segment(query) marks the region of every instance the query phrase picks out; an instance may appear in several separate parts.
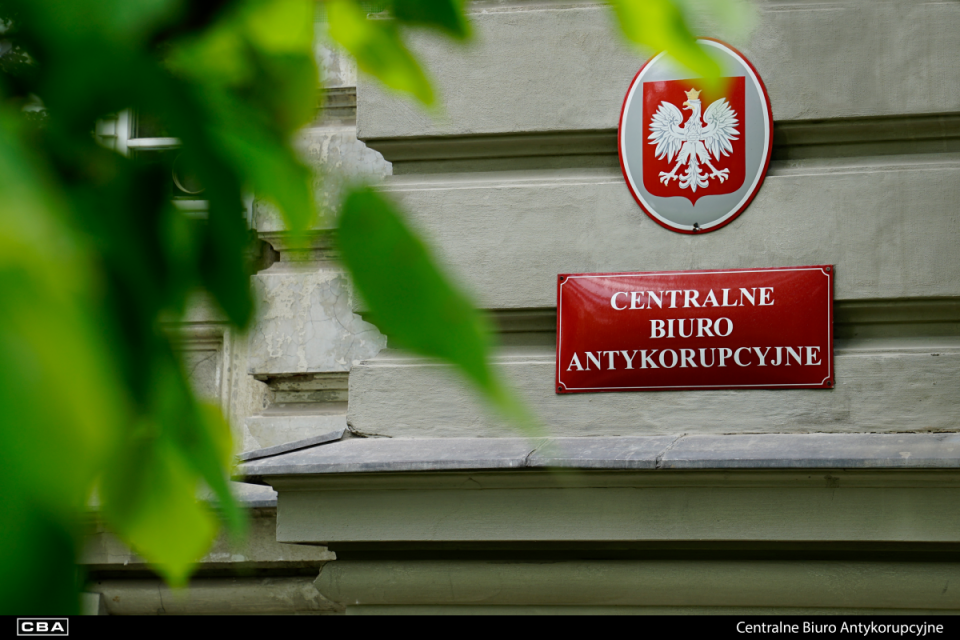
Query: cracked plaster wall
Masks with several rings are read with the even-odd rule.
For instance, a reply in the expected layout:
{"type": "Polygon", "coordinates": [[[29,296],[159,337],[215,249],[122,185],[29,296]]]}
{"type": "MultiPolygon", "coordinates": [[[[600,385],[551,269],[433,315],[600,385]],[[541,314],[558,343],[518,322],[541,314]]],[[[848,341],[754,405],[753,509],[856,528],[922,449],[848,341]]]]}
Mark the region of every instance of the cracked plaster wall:
{"type": "MultiPolygon", "coordinates": [[[[328,258],[312,262],[294,263],[283,261],[253,277],[259,312],[249,340],[248,371],[253,374],[273,374],[348,371],[357,361],[375,356],[386,344],[386,339],[376,328],[352,313],[350,285],[341,268],[328,258]]],[[[391,174],[391,163],[357,139],[355,121],[318,121],[298,134],[296,145],[302,160],[314,171],[313,189],[321,214],[317,228],[330,227],[330,216],[337,210],[345,182],[360,180],[376,184],[391,174]]],[[[356,64],[338,52],[319,42],[316,49],[327,87],[350,87],[356,83],[356,64]]],[[[254,210],[254,224],[258,232],[268,234],[284,231],[283,223],[270,204],[258,201],[254,210]]]]}
{"type": "MultiPolygon", "coordinates": [[[[313,190],[321,215],[318,227],[329,226],[329,215],[337,211],[344,182],[358,180],[377,184],[392,173],[392,166],[378,152],[368,147],[357,138],[357,128],[355,118],[340,119],[321,111],[317,120],[297,134],[295,145],[302,161],[313,169],[313,190]]],[[[357,71],[355,62],[339,50],[330,46],[321,39],[315,44],[315,55],[325,89],[354,91],[357,81],[357,71]]],[[[278,212],[270,203],[258,200],[254,204],[254,226],[260,233],[282,231],[284,226],[278,212]]]]}
{"type": "Polygon", "coordinates": [[[386,338],[374,327],[352,312],[352,296],[345,274],[335,270],[306,268],[302,270],[272,272],[268,270],[254,277],[254,290],[261,310],[250,338],[249,372],[253,374],[274,374],[347,371],[360,360],[374,357],[386,344],[386,338]]]}
{"type": "Polygon", "coordinates": [[[192,384],[195,392],[202,399],[215,402],[219,401],[222,372],[222,362],[223,358],[222,349],[209,349],[197,350],[189,349],[181,352],[188,378],[192,384]]]}
{"type": "MultiPolygon", "coordinates": [[[[350,287],[342,270],[331,259],[300,263],[281,262],[251,278],[258,305],[258,315],[245,337],[229,331],[218,340],[188,334],[179,350],[189,377],[199,396],[206,400],[223,399],[223,408],[230,420],[237,452],[316,435],[299,430],[278,428],[283,422],[260,422],[261,429],[274,431],[251,434],[244,421],[263,412],[271,403],[271,391],[251,374],[281,375],[295,373],[348,371],[355,361],[375,355],[385,346],[387,338],[352,312],[350,287]]],[[[311,577],[284,577],[293,569],[318,571],[321,563],[336,558],[323,547],[277,544],[275,515],[254,518],[247,546],[239,552],[222,537],[199,565],[200,571],[238,566],[280,572],[277,578],[242,577],[225,580],[202,578],[193,581],[190,598],[170,599],[157,579],[134,580],[121,578],[100,582],[91,589],[109,595],[107,609],[114,613],[152,613],[165,609],[169,613],[324,613],[338,610],[315,592],[311,577]]],[[[355,121],[318,120],[297,135],[296,146],[304,162],[314,170],[313,188],[319,205],[326,210],[335,210],[345,178],[377,182],[391,173],[391,165],[357,139],[355,121]]],[[[84,553],[83,563],[101,570],[144,570],[142,561],[116,539],[99,530],[84,553]]],[[[325,86],[348,91],[356,85],[356,65],[343,54],[318,41],[315,49],[325,86]]],[[[276,212],[267,203],[255,202],[252,226],[260,233],[282,232],[284,228],[276,212]]],[[[189,329],[223,321],[219,312],[200,304],[182,325],[189,329]]],[[[321,432],[346,421],[344,416],[318,414],[310,430],[321,432]]]]}
{"type": "MultiPolygon", "coordinates": [[[[325,87],[330,88],[355,87],[357,82],[357,70],[355,62],[342,51],[331,45],[322,38],[318,38],[314,45],[314,54],[317,65],[321,73],[321,81],[325,87]]],[[[323,27],[318,25],[317,32],[322,33],[323,27]]]]}
{"type": "MultiPolygon", "coordinates": [[[[246,339],[235,344],[233,393],[230,410],[239,446],[246,451],[315,435],[303,432],[301,419],[296,427],[272,405],[272,392],[253,375],[269,377],[308,373],[347,372],[358,361],[375,356],[386,344],[386,337],[352,312],[351,289],[347,278],[331,251],[322,247],[298,256],[284,252],[284,223],[270,202],[254,201],[252,226],[280,252],[280,261],[251,279],[259,311],[246,339]]],[[[376,184],[392,173],[389,161],[357,139],[355,121],[342,106],[330,112],[321,111],[315,121],[298,134],[294,144],[303,162],[312,169],[314,193],[321,215],[313,229],[322,232],[331,226],[345,182],[359,180],[376,184]]],[[[314,49],[325,87],[349,94],[358,79],[354,61],[319,39],[314,49]]],[[[332,407],[294,407],[294,414],[305,413],[316,418],[317,430],[338,417],[329,413],[332,407]]]]}
{"type": "MultiPolygon", "coordinates": [[[[317,228],[329,227],[332,223],[329,217],[337,211],[345,182],[359,180],[370,183],[378,183],[392,173],[391,163],[384,160],[381,154],[370,148],[357,138],[355,123],[322,123],[303,130],[294,142],[301,158],[313,171],[313,189],[320,214],[317,228]]],[[[254,204],[254,225],[259,233],[284,231],[285,227],[281,218],[271,203],[257,199],[254,204]]]]}
{"type": "Polygon", "coordinates": [[[344,181],[360,179],[367,182],[379,183],[391,173],[391,164],[384,159],[380,153],[368,147],[358,139],[355,123],[345,124],[331,124],[313,127],[302,132],[297,141],[297,147],[303,160],[314,169],[314,192],[319,207],[324,211],[338,210],[344,181]]]}

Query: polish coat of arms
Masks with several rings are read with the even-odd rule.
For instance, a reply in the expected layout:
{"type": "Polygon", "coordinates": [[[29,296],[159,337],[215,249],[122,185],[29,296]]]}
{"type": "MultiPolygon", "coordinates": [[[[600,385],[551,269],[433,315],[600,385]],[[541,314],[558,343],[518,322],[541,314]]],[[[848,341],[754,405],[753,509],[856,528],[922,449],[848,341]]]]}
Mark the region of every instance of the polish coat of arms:
{"type": "Polygon", "coordinates": [[[700,234],[720,229],[734,220],[750,205],[764,181],[772,153],[773,121],[769,96],[755,68],[740,52],[725,43],[709,38],[700,38],[697,42],[719,65],[723,76],[710,79],[694,77],[663,52],[649,59],[635,75],[625,95],[618,128],[618,157],[626,186],[640,208],[660,226],[679,233],[700,234]]]}
{"type": "Polygon", "coordinates": [[[707,187],[710,179],[718,179],[722,184],[729,176],[729,169],[717,169],[710,161],[711,154],[717,162],[724,156],[729,156],[732,149],[731,141],[737,139],[737,116],[724,97],[715,101],[701,114],[700,90],[692,89],[686,92],[687,99],[682,107],[691,111],[689,119],[683,124],[683,113],[672,103],[663,101],[654,116],[651,125],[650,144],[656,145],[656,154],[658,159],[666,158],[670,163],[679,152],[676,165],[670,172],[662,171],[659,175],[660,181],[666,184],[671,180],[679,180],[679,187],[696,192],[698,188],[707,187]],[[687,169],[678,177],[678,169],[685,164],[687,169]],[[701,169],[703,164],[709,169],[709,174],[701,169]]]}
{"type": "Polygon", "coordinates": [[[742,140],[743,78],[726,78],[719,89],[710,90],[696,88],[702,83],[694,81],[663,81],[644,84],[645,142],[644,185],[651,194],[666,197],[684,196],[694,204],[704,195],[720,195],[734,192],[742,186],[744,178],[744,153],[742,140]]]}

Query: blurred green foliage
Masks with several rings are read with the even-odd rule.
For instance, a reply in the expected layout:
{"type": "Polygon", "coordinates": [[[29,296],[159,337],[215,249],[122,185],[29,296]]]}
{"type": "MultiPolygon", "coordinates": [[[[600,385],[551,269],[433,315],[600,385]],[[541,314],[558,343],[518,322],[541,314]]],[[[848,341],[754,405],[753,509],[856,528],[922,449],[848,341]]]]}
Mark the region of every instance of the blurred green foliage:
{"type": "MultiPolygon", "coordinates": [[[[0,401],[0,513],[0,612],[11,614],[75,614],[82,580],[76,569],[90,503],[96,502],[103,521],[173,585],[185,585],[195,563],[207,552],[223,519],[237,537],[243,534],[246,520],[228,488],[232,449],[230,432],[218,408],[198,401],[161,321],[182,317],[191,294],[205,290],[235,327],[247,327],[253,313],[246,256],[252,239],[243,215],[243,195],[250,191],[278,207],[294,234],[316,222],[309,172],[291,148],[292,135],[314,117],[319,89],[313,55],[315,0],[0,0],[0,401]],[[176,162],[199,180],[209,210],[204,219],[188,216],[171,204],[172,155],[125,156],[99,145],[93,133],[98,121],[127,109],[179,140],[176,162]],[[195,497],[204,484],[217,496],[217,510],[195,497]]],[[[518,425],[531,427],[534,422],[490,368],[491,333],[481,315],[445,276],[394,205],[368,188],[348,190],[337,225],[344,262],[379,325],[397,344],[456,365],[495,406],[518,425]]],[[[391,0],[374,19],[354,0],[327,0],[328,35],[357,59],[359,69],[428,106],[438,100],[430,81],[404,41],[410,28],[423,28],[462,41],[472,31],[461,0],[391,0]]],[[[691,68],[710,74],[710,62],[695,44],[678,5],[669,0],[611,0],[626,37],[654,49],[666,48],[691,68]]]]}
{"type": "Polygon", "coordinates": [[[313,4],[311,0],[184,2],[176,0],[7,0],[0,7],[5,47],[13,54],[2,78],[0,116],[0,195],[0,240],[6,249],[0,261],[0,361],[4,362],[0,394],[0,445],[9,455],[1,470],[4,517],[0,526],[0,605],[6,613],[69,613],[77,608],[76,556],[82,541],[84,511],[96,486],[101,515],[107,525],[175,585],[185,584],[194,562],[205,554],[218,530],[218,516],[196,497],[202,483],[217,495],[219,515],[240,535],[246,522],[228,487],[231,450],[229,431],[218,409],[197,401],[160,320],[180,317],[191,294],[205,289],[235,326],[246,327],[253,312],[245,254],[251,239],[243,215],[242,190],[252,189],[284,211],[292,228],[305,228],[315,215],[307,171],[291,148],[291,135],[314,116],[318,87],[313,55],[313,4]],[[92,134],[98,120],[127,108],[157,122],[181,143],[180,160],[203,184],[210,211],[204,220],[188,217],[171,203],[171,157],[129,158],[100,146],[92,134]],[[24,105],[42,103],[42,120],[25,118],[24,105]]]}
{"type": "Polygon", "coordinates": [[[402,214],[391,201],[370,188],[356,188],[347,195],[342,205],[338,225],[342,262],[351,274],[352,283],[371,311],[370,318],[397,346],[454,364],[497,411],[530,436],[542,435],[536,420],[492,368],[489,356],[494,345],[492,332],[485,318],[440,270],[425,244],[405,225],[402,214]]]}

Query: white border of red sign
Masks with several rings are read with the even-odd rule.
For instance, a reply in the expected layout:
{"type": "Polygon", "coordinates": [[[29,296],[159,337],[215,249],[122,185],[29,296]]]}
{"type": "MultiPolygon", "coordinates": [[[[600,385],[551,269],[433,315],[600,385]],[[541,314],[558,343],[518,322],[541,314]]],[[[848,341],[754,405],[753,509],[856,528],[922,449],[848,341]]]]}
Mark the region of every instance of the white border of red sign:
{"type": "Polygon", "coordinates": [[[662,52],[646,62],[636,74],[628,89],[622,107],[618,127],[618,153],[622,174],[633,197],[644,212],[659,225],[674,232],[689,234],[699,234],[720,229],[736,219],[750,204],[762,185],[769,167],[773,143],[773,127],[772,108],[767,90],[756,70],[746,57],[733,47],[721,41],[710,38],[697,38],[705,45],[725,49],[743,62],[763,99],[761,105],[766,123],[765,158],[748,192],[736,207],[723,217],[706,225],[694,229],[686,225],[679,225],[662,217],[642,197],[628,170],[628,164],[623,152],[624,138],[625,133],[623,125],[624,116],[633,97],[637,86],[642,86],[642,78],[646,70],[650,69],[652,64],[664,56],[667,52],[662,52]]]}
{"type": "Polygon", "coordinates": [[[642,390],[710,390],[743,388],[766,389],[801,387],[810,388],[831,388],[836,385],[827,383],[836,379],[833,364],[833,317],[832,313],[833,285],[833,266],[810,266],[743,269],[648,272],[624,272],[597,274],[582,274],[560,275],[558,294],[556,369],[555,385],[557,394],[575,391],[592,392],[642,390]],[[829,347],[826,351],[828,359],[828,372],[821,382],[822,387],[812,387],[810,383],[790,383],[763,385],[752,384],[746,385],[684,385],[662,386],[599,387],[568,387],[560,380],[562,366],[559,355],[562,343],[562,287],[572,279],[591,279],[628,276],[641,277],[656,277],[672,275],[709,274],[724,274],[733,272],[746,273],[781,271],[820,271],[827,277],[829,285],[827,289],[827,326],[829,347]]]}

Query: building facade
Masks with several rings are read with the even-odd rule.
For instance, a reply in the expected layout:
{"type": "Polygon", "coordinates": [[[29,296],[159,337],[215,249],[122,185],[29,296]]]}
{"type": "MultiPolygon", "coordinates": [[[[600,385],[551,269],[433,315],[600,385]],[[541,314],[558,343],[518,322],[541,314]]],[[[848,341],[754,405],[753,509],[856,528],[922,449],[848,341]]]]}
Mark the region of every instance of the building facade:
{"type": "MultiPolygon", "coordinates": [[[[759,23],[750,34],[725,33],[707,20],[694,21],[699,34],[728,41],[750,59],[767,86],[775,125],[772,163],[756,199],[735,221],[714,233],[672,234],[642,213],[625,185],[617,154],[617,126],[625,91],[645,59],[621,43],[605,4],[471,4],[476,40],[465,49],[427,36],[414,41],[444,100],[445,112],[437,118],[355,74],[347,61],[320,45],[330,108],[301,138],[309,161],[376,181],[403,206],[441,260],[496,322],[501,343],[495,363],[544,422],[548,437],[531,441],[497,418],[448,368],[391,348],[352,295],[326,230],[316,229],[310,250],[290,251],[276,216],[255,202],[250,220],[264,242],[263,269],[253,277],[261,309],[249,336],[234,336],[201,304],[178,331],[199,390],[222,401],[243,446],[240,492],[255,509],[251,548],[239,551],[220,545],[203,562],[188,599],[170,599],[145,567],[104,532],[96,536],[87,557],[92,605],[106,613],[747,612],[948,612],[960,609],[960,490],[957,386],[960,381],[960,71],[954,63],[960,42],[960,5],[844,0],[830,3],[759,3],[759,23]],[[560,395],[555,392],[557,273],[785,267],[812,264],[835,265],[834,344],[836,383],[832,389],[675,391],[560,395]]],[[[338,184],[324,182],[317,197],[335,203],[338,184]]]]}

